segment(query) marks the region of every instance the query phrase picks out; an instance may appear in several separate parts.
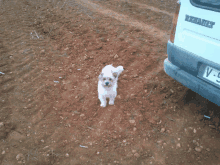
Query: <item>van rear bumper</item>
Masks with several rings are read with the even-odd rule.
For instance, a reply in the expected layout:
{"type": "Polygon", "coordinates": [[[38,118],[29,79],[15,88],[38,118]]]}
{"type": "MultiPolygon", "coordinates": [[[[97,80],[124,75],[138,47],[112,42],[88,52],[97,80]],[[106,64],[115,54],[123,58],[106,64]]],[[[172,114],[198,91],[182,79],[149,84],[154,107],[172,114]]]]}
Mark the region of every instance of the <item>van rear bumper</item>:
{"type": "Polygon", "coordinates": [[[164,61],[164,71],[171,77],[185,86],[195,92],[219,106],[220,106],[220,89],[197,77],[181,69],[175,65],[173,64],[166,58],[164,61]]]}

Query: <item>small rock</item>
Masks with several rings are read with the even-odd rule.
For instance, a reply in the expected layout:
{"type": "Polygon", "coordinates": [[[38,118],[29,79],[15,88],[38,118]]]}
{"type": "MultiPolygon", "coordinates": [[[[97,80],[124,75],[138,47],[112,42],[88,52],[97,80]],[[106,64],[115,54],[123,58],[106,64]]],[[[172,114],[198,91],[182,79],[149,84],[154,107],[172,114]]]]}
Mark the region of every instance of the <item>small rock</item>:
{"type": "Polygon", "coordinates": [[[83,156],[80,156],[80,158],[83,162],[84,161],[87,159],[83,156]]]}
{"type": "Polygon", "coordinates": [[[115,58],[118,58],[119,56],[117,54],[113,57],[115,58]]]}
{"type": "Polygon", "coordinates": [[[196,133],[196,129],[194,129],[193,132],[196,133]]]}
{"type": "MultiPolygon", "coordinates": [[[[119,95],[115,96],[119,99],[121,99],[121,96],[119,95]]],[[[123,107],[122,105],[121,107],[123,107]]]]}
{"type": "Polygon", "coordinates": [[[187,135],[189,135],[189,131],[185,128],[184,130],[187,135]]]}
{"type": "Polygon", "coordinates": [[[133,77],[135,78],[139,76],[137,75],[136,73],[133,77]]]}
{"type": "Polygon", "coordinates": [[[40,141],[44,143],[44,140],[43,139],[40,141]]]}
{"type": "Polygon", "coordinates": [[[122,141],[125,143],[126,141],[126,139],[122,141]]]}
{"type": "Polygon", "coordinates": [[[193,149],[189,148],[188,152],[192,152],[190,151],[193,149]]]}
{"type": "Polygon", "coordinates": [[[206,151],[210,151],[210,149],[208,148],[206,148],[206,151]]]}
{"type": "Polygon", "coordinates": [[[157,141],[158,144],[161,144],[162,142],[162,140],[157,141]]]}
{"type": "Polygon", "coordinates": [[[2,151],[2,154],[5,154],[5,151],[2,151]]]}
{"type": "Polygon", "coordinates": [[[179,142],[176,146],[178,148],[182,147],[181,146],[179,142]]]}
{"type": "Polygon", "coordinates": [[[129,95],[132,97],[136,95],[134,94],[129,95]]]}
{"type": "Polygon", "coordinates": [[[131,116],[131,114],[129,113],[127,113],[127,116],[131,116]]]}
{"type": "Polygon", "coordinates": [[[136,131],[138,129],[135,127],[134,126],[133,131],[136,131]]]}
{"type": "Polygon", "coordinates": [[[50,147],[49,146],[46,146],[42,149],[46,149],[50,147]]]}
{"type": "Polygon", "coordinates": [[[67,153],[64,155],[67,157],[69,157],[69,154],[67,153]]]}
{"type": "Polygon", "coordinates": [[[129,120],[130,123],[133,124],[135,123],[135,120],[129,120]]]}
{"type": "Polygon", "coordinates": [[[82,114],[81,113],[80,117],[84,117],[86,115],[82,114]]]}
{"type": "Polygon", "coordinates": [[[127,78],[127,74],[125,74],[121,77],[123,78],[127,78]]]}
{"type": "Polygon", "coordinates": [[[97,155],[101,154],[99,153],[101,152],[97,152],[97,155]]]}
{"type": "Polygon", "coordinates": [[[135,153],[134,156],[138,158],[141,156],[137,153],[135,153]]]}
{"type": "Polygon", "coordinates": [[[162,122],[162,121],[161,119],[158,123],[157,121],[157,124],[161,124],[162,122]]]}
{"type": "Polygon", "coordinates": [[[0,122],[0,127],[3,127],[4,125],[4,123],[2,122],[0,122]]]}
{"type": "Polygon", "coordinates": [[[24,160],[24,155],[20,153],[16,156],[17,161],[18,160],[19,161],[24,160]]]}
{"type": "Polygon", "coordinates": [[[173,93],[175,92],[171,89],[170,88],[171,93],[173,93]]]}
{"type": "Polygon", "coordinates": [[[139,104],[142,104],[141,100],[140,102],[139,100],[139,104]]]}
{"type": "Polygon", "coordinates": [[[132,153],[136,153],[136,150],[132,150],[132,153]]]}
{"type": "Polygon", "coordinates": [[[178,141],[180,141],[180,138],[178,138],[178,141]]]}
{"type": "Polygon", "coordinates": [[[201,152],[202,149],[199,147],[195,147],[195,149],[197,152],[201,152]]]}
{"type": "Polygon", "coordinates": [[[209,127],[213,128],[217,128],[213,125],[209,125],[209,127]]]}
{"type": "Polygon", "coordinates": [[[161,128],[161,131],[159,132],[163,132],[161,133],[165,132],[165,128],[161,128]]]}

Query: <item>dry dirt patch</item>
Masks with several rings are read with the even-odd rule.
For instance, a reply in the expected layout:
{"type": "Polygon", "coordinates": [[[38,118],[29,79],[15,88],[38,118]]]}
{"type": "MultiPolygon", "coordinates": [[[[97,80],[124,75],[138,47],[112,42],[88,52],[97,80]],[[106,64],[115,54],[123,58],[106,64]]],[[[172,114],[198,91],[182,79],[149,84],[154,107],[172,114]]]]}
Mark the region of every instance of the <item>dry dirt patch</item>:
{"type": "Polygon", "coordinates": [[[211,129],[209,125],[215,128],[219,125],[216,117],[216,125],[212,125],[211,121],[201,121],[202,117],[196,114],[197,110],[205,112],[209,109],[214,112],[211,108],[219,109],[203,99],[191,93],[187,94],[187,89],[166,75],[163,70],[163,61],[166,57],[166,42],[145,31],[131,27],[111,17],[101,15],[73,1],[47,1],[43,2],[27,1],[15,1],[9,2],[1,1],[0,19],[1,27],[1,71],[6,74],[0,76],[1,80],[0,112],[1,164],[119,164],[211,164],[217,164],[219,160],[219,147],[218,136],[215,129],[211,129]],[[115,66],[122,65],[125,69],[118,82],[118,95],[114,106],[101,107],[97,95],[97,77],[104,66],[111,63],[115,66]]]}

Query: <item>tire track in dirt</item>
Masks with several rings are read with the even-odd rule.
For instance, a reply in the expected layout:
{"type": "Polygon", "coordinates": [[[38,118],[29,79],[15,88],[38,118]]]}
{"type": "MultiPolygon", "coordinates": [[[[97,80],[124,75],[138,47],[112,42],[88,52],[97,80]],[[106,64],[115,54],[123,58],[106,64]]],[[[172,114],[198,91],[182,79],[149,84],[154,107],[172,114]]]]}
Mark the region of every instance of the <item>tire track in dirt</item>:
{"type": "MultiPolygon", "coordinates": [[[[165,14],[161,12],[158,12],[154,10],[145,8],[141,8],[138,4],[134,3],[130,3],[126,1],[114,0],[109,1],[107,0],[102,1],[96,0],[92,0],[92,2],[114,11],[118,13],[126,15],[130,18],[146,24],[151,25],[163,31],[170,31],[172,23],[172,16],[165,14]]],[[[149,5],[150,8],[153,5],[149,5]]]]}
{"type": "MultiPolygon", "coordinates": [[[[104,135],[101,133],[107,133],[107,130],[104,130],[105,128],[112,127],[119,131],[122,129],[119,129],[123,127],[119,124],[120,120],[119,114],[121,117],[123,112],[118,112],[119,105],[115,105],[118,107],[107,107],[112,109],[114,111],[112,112],[105,112],[105,109],[100,109],[99,104],[95,104],[98,100],[97,96],[96,98],[97,90],[97,83],[94,84],[93,80],[89,79],[91,80],[85,80],[82,84],[78,83],[75,84],[79,90],[77,93],[76,89],[73,95],[77,96],[77,95],[80,90],[80,89],[84,89],[83,92],[86,93],[83,100],[85,100],[83,103],[80,103],[80,100],[76,97],[72,97],[74,104],[74,106],[70,108],[73,109],[79,109],[81,113],[84,113],[80,115],[79,114],[78,121],[76,115],[74,115],[74,120],[77,120],[78,125],[81,124],[86,126],[83,130],[81,127],[74,127],[76,123],[72,120],[70,121],[71,125],[74,129],[71,129],[70,132],[75,134],[76,130],[84,131],[87,133],[83,133],[79,135],[80,143],[81,145],[86,144],[87,144],[89,140],[88,139],[86,135],[90,135],[91,134],[92,136],[101,138],[100,135],[104,135]],[[96,112],[94,112],[98,115],[94,117],[88,116],[87,117],[87,113],[89,114],[94,113],[93,111],[92,109],[96,109],[96,107],[98,107],[96,112]],[[83,119],[84,117],[86,118],[90,118],[90,117],[95,120],[89,122],[89,126],[88,128],[86,127],[87,119],[83,119]],[[84,84],[89,84],[87,85],[91,87],[89,88],[85,88],[84,84]],[[91,91],[96,93],[94,95],[91,95],[91,91]],[[91,100],[92,96],[96,96],[93,98],[91,100]],[[92,132],[91,130],[90,132],[90,128],[92,128],[92,132]],[[87,100],[91,101],[90,102],[86,101],[87,100]],[[98,128],[93,128],[94,127],[92,126],[96,127],[98,128]],[[103,122],[108,121],[105,123],[103,122]],[[86,109],[87,112],[85,112],[86,109]],[[107,115],[104,114],[106,113],[107,115]],[[81,135],[84,134],[83,136],[81,135]]],[[[89,68],[81,67],[82,72],[80,71],[82,75],[78,76],[77,72],[75,76],[74,75],[74,74],[69,77],[67,82],[65,82],[65,84],[70,80],[79,79],[77,80],[85,79],[82,77],[84,77],[83,73],[89,73],[90,70],[93,73],[89,75],[93,77],[96,71],[100,72],[101,68],[102,67],[95,67],[95,72],[93,67],[96,66],[102,66],[102,62],[112,60],[109,56],[102,56],[98,50],[96,53],[99,52],[99,56],[96,57],[99,58],[95,60],[89,68]],[[100,57],[105,58],[101,60],[100,57]]],[[[128,68],[126,69],[131,69],[129,64],[132,64],[132,66],[136,67],[141,64],[133,61],[139,58],[134,55],[130,55],[131,53],[129,49],[130,53],[126,53],[127,55],[124,62],[128,68]]],[[[67,92],[61,94],[66,96],[64,101],[63,99],[62,104],[64,106],[66,102],[70,101],[68,97],[66,97],[73,94],[69,91],[65,91],[67,92]]],[[[106,48],[103,44],[102,46],[102,50],[104,50],[103,54],[112,56],[112,53],[106,52],[106,49],[110,49],[111,50],[113,48],[106,48]]],[[[149,58],[152,58],[152,56],[156,56],[153,58],[156,59],[158,55],[154,54],[149,54],[152,52],[151,51],[148,53],[146,53],[149,58]]],[[[61,117],[64,116],[68,115],[68,110],[66,113],[62,111],[62,113],[60,113],[61,117]]],[[[74,148],[76,149],[71,151],[79,154],[83,154],[83,152],[79,153],[77,148],[74,148]]],[[[108,33],[111,38],[110,40],[113,41],[114,39],[111,34],[108,33]]],[[[80,57],[76,57],[78,58],[74,59],[75,62],[80,60],[80,57]]],[[[56,109],[58,105],[59,109],[62,107],[60,102],[56,107],[56,109]]],[[[152,72],[149,70],[145,73],[147,77],[148,75],[147,74],[152,72]]],[[[139,59],[142,59],[147,57],[142,55],[139,59]]],[[[85,54],[91,55],[91,51],[89,51],[85,54]]],[[[59,136],[57,134],[53,134],[53,137],[57,137],[59,136]]],[[[116,52],[120,53],[119,56],[123,56],[119,50],[116,52]]],[[[80,43],[84,40],[82,39],[76,43],[80,43]]],[[[126,91],[126,87],[125,86],[122,90],[126,91]]],[[[83,60],[85,64],[87,63],[87,60],[83,60]]],[[[151,65],[153,66],[158,65],[158,63],[154,64],[151,65]]],[[[120,45],[124,49],[125,45],[120,45]]],[[[156,41],[150,41],[150,38],[149,41],[154,43],[156,41]]],[[[70,44],[67,42],[63,45],[70,44]]],[[[83,23],[81,23],[82,27],[84,27],[83,23]]],[[[66,31],[65,27],[62,31],[66,31]]],[[[118,44],[116,47],[121,47],[118,44]]],[[[87,152],[91,154],[90,150],[87,152]]],[[[98,28],[102,30],[102,27],[98,28]]],[[[84,36],[80,37],[84,39],[84,36]]],[[[64,34],[68,35],[68,33],[64,34]]],[[[64,38],[67,36],[63,36],[64,38]]],[[[113,45],[111,44],[109,43],[109,45],[113,45]]],[[[127,49],[127,45],[126,47],[125,49],[127,49]]],[[[121,100],[117,100],[117,102],[119,101],[121,100]]],[[[123,123],[126,124],[128,123],[123,123]]],[[[93,138],[96,139],[98,138],[93,138]]]]}
{"type": "MultiPolygon", "coordinates": [[[[121,123],[121,119],[123,118],[124,113],[123,111],[125,107],[120,107],[120,112],[119,109],[119,105],[115,105],[113,106],[109,106],[105,108],[104,109],[99,107],[96,113],[100,115],[96,116],[97,120],[91,123],[90,126],[93,129],[89,131],[89,137],[91,137],[94,139],[103,139],[108,133],[108,131],[115,131],[123,137],[129,138],[129,134],[132,135],[132,131],[128,131],[125,135],[125,130],[121,129],[124,128],[129,127],[128,119],[126,123],[121,123]],[[108,129],[112,128],[111,129],[111,130],[108,129]]],[[[149,71],[145,73],[146,77],[144,81],[148,81],[152,76],[163,70],[163,62],[160,63],[155,65],[156,66],[153,72],[149,71]]],[[[155,155],[155,161],[161,164],[164,164],[165,160],[164,160],[163,156],[158,153],[156,154],[155,155]]],[[[88,144],[89,139],[86,138],[86,137],[82,137],[84,138],[81,138],[81,143],[84,144],[88,144]]],[[[115,16],[114,14],[113,18],[117,17],[118,19],[116,20],[122,21],[123,20],[119,15],[115,16]]],[[[155,148],[157,147],[153,145],[151,146],[144,144],[144,146],[146,146],[157,149],[155,148]]],[[[106,11],[101,11],[101,13],[106,15],[106,11]]],[[[105,141],[101,140],[100,142],[104,145],[105,141]]],[[[130,146],[126,148],[132,150],[132,146],[130,146]]],[[[125,91],[126,89],[125,88],[121,89],[121,90],[125,91]]],[[[145,129],[149,128],[146,124],[145,129]]],[[[119,98],[116,98],[116,104],[117,102],[119,98]]],[[[110,9],[107,12],[111,13],[110,9]]],[[[141,85],[143,82],[143,80],[142,82],[141,80],[141,85]]],[[[152,93],[149,91],[151,93],[147,94],[149,95],[152,93]]],[[[146,33],[146,29],[141,29],[145,30],[146,33]]],[[[119,83],[119,87],[120,89],[120,85],[119,83]]],[[[150,67],[153,67],[153,63],[152,66],[150,67]]],[[[108,158],[108,156],[105,157],[108,158]]],[[[94,5],[93,8],[94,10],[94,5]]],[[[104,155],[104,150],[103,153],[104,155]]]]}
{"type": "MultiPolygon", "coordinates": [[[[96,11],[100,13],[116,19],[122,22],[123,23],[127,24],[136,28],[139,28],[148,34],[151,33],[155,34],[155,32],[159,32],[159,35],[155,36],[160,38],[161,39],[161,35],[167,35],[166,32],[160,30],[155,28],[150,27],[150,26],[139,22],[134,20],[130,20],[126,15],[119,14],[111,10],[107,9],[104,8],[98,5],[86,0],[77,0],[77,2],[87,7],[92,10],[96,11]]],[[[99,122],[96,123],[92,126],[96,128],[96,131],[91,131],[92,136],[97,136],[101,135],[100,132],[100,131],[104,131],[105,132],[106,127],[105,123],[110,123],[110,119],[111,120],[116,117],[117,119],[117,107],[113,106],[114,107],[108,107],[105,109],[106,113],[101,113],[100,112],[101,116],[99,116],[99,122]]],[[[144,80],[144,81],[148,81],[151,77],[162,70],[163,70],[163,62],[162,62],[158,64],[157,65],[156,69],[154,69],[154,72],[146,72],[146,77],[144,80]]],[[[154,11],[160,12],[162,11],[161,10],[153,8],[154,11]]],[[[168,41],[165,39],[161,40],[163,41],[168,41]]],[[[100,111],[102,111],[102,109],[97,110],[100,111]]],[[[166,13],[167,12],[163,11],[162,12],[166,13]]]]}
{"type": "MultiPolygon", "coordinates": [[[[118,132],[122,131],[120,128],[120,114],[123,112],[119,111],[118,110],[118,106],[113,105],[115,106],[108,105],[106,108],[99,107],[97,113],[102,115],[98,117],[100,121],[93,123],[92,127],[96,128],[95,130],[91,131],[91,136],[93,136],[95,138],[99,137],[103,133],[104,133],[108,126],[109,125],[105,125],[112,122],[110,120],[116,119],[116,123],[114,120],[113,123],[115,126],[116,130],[120,131],[118,132]],[[101,112],[104,111],[105,111],[105,113],[101,112]]],[[[156,74],[160,72],[164,69],[163,64],[163,62],[159,62],[161,63],[158,63],[156,69],[153,70],[155,71],[149,71],[145,73],[143,80],[139,80],[142,82],[148,82],[151,78],[151,77],[156,75],[156,74]]],[[[119,99],[120,101],[120,96],[118,97],[117,95],[116,99],[116,103],[119,99]]],[[[119,77],[119,83],[122,78],[123,77],[119,77]]],[[[120,83],[118,88],[121,88],[121,84],[120,83]]],[[[149,96],[151,94],[150,90],[149,92],[149,96]]],[[[119,89],[122,90],[126,90],[124,89],[119,89]]],[[[130,93],[131,95],[134,93],[130,93]]],[[[120,95],[120,93],[117,94],[120,95]]],[[[122,73],[125,74],[127,73],[122,73]]]]}
{"type": "Polygon", "coordinates": [[[100,13],[107,16],[111,17],[118,20],[127,25],[132,26],[139,29],[143,30],[146,33],[151,34],[155,37],[161,39],[162,42],[167,42],[169,36],[166,31],[163,31],[157,28],[146,24],[130,18],[127,16],[123,14],[120,14],[111,10],[105,8],[101,6],[91,2],[87,0],[77,0],[75,1],[86,7],[90,9],[100,13]]]}
{"type": "MultiPolygon", "coordinates": [[[[123,112],[121,111],[118,112],[118,105],[114,106],[108,107],[105,109],[101,109],[98,104],[97,106],[99,107],[96,113],[94,113],[98,115],[94,118],[98,120],[96,120],[92,122],[90,122],[89,127],[93,130],[85,131],[86,132],[91,136],[88,137],[94,137],[94,139],[98,139],[102,137],[105,132],[105,135],[108,131],[108,127],[109,127],[113,128],[118,131],[122,131],[122,126],[125,127],[129,123],[120,123],[121,119],[120,116],[122,116],[123,112]],[[106,111],[109,110],[111,111],[106,111]]],[[[153,75],[159,71],[161,71],[163,67],[163,63],[160,63],[159,66],[158,68],[157,66],[155,72],[151,72],[151,70],[150,70],[145,73],[147,78],[145,79],[148,80],[151,78],[152,74],[153,75]]],[[[86,136],[79,135],[80,143],[81,144],[88,144],[88,140],[89,141],[86,136]]],[[[83,105],[78,103],[79,107],[83,106],[88,108],[88,103],[84,103],[83,105]]],[[[76,84],[79,89],[83,89],[83,86],[80,84],[76,84]]],[[[85,123],[81,122],[83,121],[80,116],[80,120],[78,120],[78,124],[81,123],[84,125],[85,123]]],[[[95,106],[93,102],[94,102],[93,100],[92,102],[89,106],[91,107],[95,106]]],[[[151,68],[152,67],[155,65],[157,65],[158,67],[158,63],[155,64],[152,64],[151,68]]],[[[89,69],[87,69],[83,71],[86,73],[89,71],[85,71],[89,69]]],[[[76,129],[79,130],[83,130],[77,127],[76,129]]],[[[154,55],[150,55],[149,58],[155,55],[153,54],[154,55]]],[[[93,91],[97,92],[97,88],[93,91]]],[[[55,136],[56,137],[58,135],[53,134],[53,136],[55,136]]],[[[133,63],[132,61],[128,61],[132,64],[133,63]]],[[[125,87],[121,90],[126,90],[125,87]]],[[[89,99],[88,98],[87,95],[85,98],[89,99]]],[[[73,124],[74,126],[74,122],[70,122],[73,124]]],[[[77,149],[75,149],[75,152],[77,152],[77,149]]],[[[119,107],[122,109],[123,109],[123,107],[119,107]]],[[[88,151],[88,153],[92,153],[90,152],[88,151]]],[[[142,81],[141,84],[143,83],[142,81]]],[[[94,89],[89,89],[92,90],[94,89]]],[[[70,131],[73,132],[75,131],[70,131]]]]}
{"type": "MultiPolygon", "coordinates": [[[[34,140],[27,139],[27,144],[34,144],[40,151],[49,153],[49,159],[53,159],[49,152],[42,149],[47,145],[53,146],[62,153],[62,148],[66,149],[77,158],[81,157],[81,153],[88,153],[89,156],[94,155],[96,147],[90,150],[82,151],[78,149],[80,144],[88,142],[87,135],[91,135],[100,138],[106,126],[106,125],[118,131],[122,131],[122,126],[127,126],[128,122],[121,123],[124,108],[117,105],[108,108],[112,110],[105,114],[104,110],[97,107],[96,103],[99,99],[96,97],[97,91],[96,84],[94,84],[94,77],[104,64],[103,62],[113,61],[115,57],[109,58],[110,53],[105,50],[110,48],[104,48],[104,44],[99,42],[92,46],[94,51],[94,45],[98,50],[92,55],[90,51],[86,52],[82,51],[85,47],[82,45],[84,38],[79,36],[80,40],[73,44],[71,38],[67,43],[65,37],[69,36],[69,29],[63,27],[64,22],[58,20],[62,17],[62,10],[59,14],[55,11],[52,13],[56,15],[55,19],[62,25],[57,25],[66,36],[59,35],[63,38],[57,41],[57,54],[50,50],[50,53],[40,53],[40,49],[46,49],[40,41],[36,43],[29,39],[32,28],[39,30],[37,26],[26,28],[22,34],[17,34],[18,37],[15,45],[9,48],[18,50],[9,52],[13,55],[14,61],[18,61],[12,67],[13,70],[24,68],[16,72],[15,78],[17,82],[14,91],[20,96],[17,100],[12,96],[14,109],[19,108],[17,112],[13,111],[13,120],[17,122],[23,122],[22,125],[18,125],[21,134],[25,136],[30,133],[25,127],[31,124],[31,131],[37,129],[37,134],[32,133],[31,136],[34,140]],[[56,57],[61,49],[65,49],[66,44],[74,45],[81,44],[76,49],[82,50],[76,54],[76,50],[70,49],[75,52],[69,56],[71,58],[65,58],[68,64],[61,67],[62,63],[55,65],[52,60],[62,61],[62,59],[56,57]],[[67,75],[72,75],[66,82],[70,88],[65,88],[64,80],[56,85],[53,81],[58,77],[58,72],[67,75]],[[85,120],[83,115],[87,115],[86,110],[91,115],[96,108],[98,114],[91,123],[85,120]],[[76,65],[83,71],[77,71],[78,68],[74,67],[74,69],[68,66],[72,66],[71,62],[76,62],[80,64],[84,63],[88,66],[76,65]],[[91,132],[86,130],[84,126],[88,123],[97,128],[91,132]],[[84,53],[95,57],[87,60],[92,63],[86,61],[82,62],[84,53]],[[78,87],[72,91],[73,87],[71,83],[74,79],[83,80],[83,83],[77,82],[74,84],[78,87]],[[31,54],[40,61],[38,68],[34,63],[34,59],[32,62],[31,54]],[[30,41],[28,44],[18,47],[21,42],[20,36],[23,40],[30,41]],[[71,143],[70,138],[73,135],[77,137],[78,142],[71,143]],[[84,79],[85,74],[89,74],[92,79],[84,79]],[[33,50],[27,51],[22,50],[31,46],[33,50]],[[100,53],[100,46],[104,51],[104,55],[100,53]],[[65,126],[71,122],[71,128],[65,126]],[[25,68],[29,63],[32,68],[25,68]],[[70,118],[72,113],[75,113],[74,118],[70,118]],[[27,33],[27,38],[22,38],[27,33]],[[118,108],[122,108],[121,112],[118,111],[118,108]],[[47,132],[48,128],[52,132],[47,132]],[[36,80],[38,84],[33,83],[36,80]],[[45,88],[51,88],[49,91],[45,88]],[[92,69],[90,64],[94,66],[92,69]],[[70,145],[73,149],[69,149],[70,145]],[[93,90],[96,93],[92,94],[93,90]],[[97,56],[94,55],[99,52],[97,56]],[[84,96],[80,94],[83,92],[84,96]],[[71,68],[71,72],[68,70],[71,68]],[[89,103],[86,99],[90,101],[89,103]]],[[[117,48],[114,52],[118,53],[120,59],[125,59],[125,63],[129,70],[129,64],[137,68],[138,64],[133,61],[144,58],[146,56],[136,57],[135,53],[131,52],[131,48],[126,52],[127,57],[123,58],[121,50],[117,48]]],[[[150,49],[149,52],[144,54],[151,59],[156,59],[159,55],[150,53],[155,51],[150,49]]],[[[157,69],[158,62],[149,65],[156,68],[155,72],[162,69],[162,62],[157,69]]],[[[153,40],[151,41],[149,36],[149,45],[153,47],[157,41],[153,40]]],[[[151,77],[151,69],[145,72],[146,77],[151,77]]],[[[120,90],[126,91],[127,86],[120,84],[120,90]]],[[[47,161],[38,158],[38,163],[42,163],[47,161]]],[[[96,35],[92,31],[92,35],[96,39],[101,36],[96,35]]],[[[23,152],[18,149],[14,149],[16,153],[23,152]]],[[[143,84],[143,80],[140,80],[139,85],[143,84]]],[[[111,44],[115,38],[111,37],[111,44]]],[[[119,97],[117,102],[122,101],[119,97]]],[[[79,163],[84,162],[79,159],[79,163]]],[[[111,45],[112,50],[115,46],[111,45]]],[[[93,158],[94,161],[99,159],[93,158]]],[[[138,78],[135,82],[139,82],[138,78]]],[[[115,141],[114,145],[118,145],[115,141]]],[[[135,70],[132,74],[137,72],[135,70]]],[[[79,32],[85,32],[77,30],[79,32]]],[[[135,35],[133,40],[135,40],[135,35]]]]}
{"type": "Polygon", "coordinates": [[[0,34],[2,38],[0,38],[0,71],[6,74],[0,76],[0,105],[1,109],[0,116],[0,121],[7,125],[7,123],[11,124],[15,126],[8,129],[4,136],[0,136],[4,143],[1,140],[1,148],[10,148],[10,153],[0,158],[5,162],[9,163],[14,161],[15,156],[20,152],[26,152],[31,145],[25,146],[27,148],[23,151],[21,151],[20,147],[16,148],[12,148],[11,143],[15,144],[19,146],[18,140],[21,140],[26,143],[34,143],[34,139],[24,138],[29,132],[33,133],[34,125],[31,131],[25,128],[32,123],[30,116],[34,116],[36,113],[39,117],[37,121],[41,121],[51,110],[51,106],[48,102],[48,99],[41,103],[41,94],[45,92],[45,86],[46,86],[42,77],[49,74],[44,72],[41,62],[47,65],[47,61],[44,60],[44,54],[39,51],[45,48],[45,42],[37,31],[35,34],[33,24],[35,17],[35,13],[31,12],[31,8],[36,6],[26,6],[26,8],[22,8],[24,5],[24,1],[9,1],[2,3],[2,4],[1,9],[0,22],[1,26],[0,29],[0,34]],[[43,109],[43,113],[39,110],[44,107],[46,110],[43,109]],[[16,136],[12,135],[16,132],[16,136]]]}
{"type": "MultiPolygon", "coordinates": [[[[185,117],[175,116],[177,111],[182,115],[181,110],[174,107],[174,112],[170,106],[176,105],[164,98],[160,94],[168,96],[174,101],[182,94],[175,90],[181,85],[172,83],[170,78],[162,71],[165,54],[165,50],[156,52],[162,45],[158,38],[152,39],[151,35],[144,35],[139,31],[124,26],[122,31],[117,27],[121,26],[119,21],[105,17],[96,15],[98,19],[94,20],[88,19],[88,15],[78,14],[74,11],[68,15],[62,9],[59,14],[56,10],[48,14],[51,19],[43,21],[38,17],[35,26],[26,27],[16,23],[21,29],[14,26],[8,31],[7,35],[18,39],[14,48],[9,40],[3,44],[7,49],[1,50],[13,54],[14,63],[10,65],[11,61],[6,62],[3,67],[13,66],[5,69],[6,73],[10,73],[10,68],[14,70],[24,68],[15,72],[21,75],[15,75],[16,87],[11,93],[4,93],[6,98],[11,101],[12,105],[6,107],[5,101],[1,110],[2,116],[13,119],[18,125],[13,134],[9,133],[9,138],[0,142],[2,149],[9,148],[5,155],[1,154],[4,164],[17,164],[16,155],[22,152],[27,159],[27,164],[106,164],[110,163],[127,164],[180,164],[182,160],[187,160],[192,155],[199,155],[193,151],[183,158],[178,155],[185,155],[191,141],[187,140],[182,145],[182,139],[194,137],[200,138],[197,133],[193,133],[185,138],[184,131],[185,123],[184,119],[188,119],[189,127],[194,122],[187,112],[185,117]],[[115,106],[109,106],[103,109],[99,107],[99,101],[97,97],[97,84],[96,80],[101,69],[109,62],[119,65],[126,66],[124,73],[119,78],[118,95],[115,106]],[[57,37],[52,41],[46,40],[56,47],[56,51],[48,51],[44,46],[48,44],[38,40],[34,41],[28,38],[31,30],[36,29],[38,34],[48,33],[45,29],[51,26],[53,21],[59,24],[54,27],[60,29],[61,33],[56,33],[50,38],[57,37]],[[175,119],[175,126],[167,121],[165,110],[170,109],[171,118],[175,119]],[[37,67],[28,55],[32,53],[39,62],[37,67]],[[21,39],[30,42],[25,46],[19,46],[20,42],[19,37],[26,36],[21,39]],[[175,144],[181,136],[181,149],[175,148],[175,144]],[[61,58],[61,51],[70,49],[66,56],[61,58]],[[32,149],[38,149],[38,155],[30,154],[32,149]],[[164,89],[160,89],[162,85],[162,81],[166,82],[164,89]],[[22,142],[9,140],[22,138],[22,142]],[[23,51],[26,47],[34,49],[29,51],[23,51]],[[160,132],[161,128],[166,128],[166,132],[160,132]],[[79,148],[85,144],[89,148],[79,148]],[[18,31],[14,36],[11,30],[18,31]],[[141,34],[144,40],[138,40],[141,34]],[[46,51],[41,53],[40,49],[46,49],[46,51]],[[31,69],[26,68],[30,62],[31,69]],[[56,85],[53,80],[59,80],[56,85]],[[163,107],[159,104],[165,102],[163,107]],[[51,22],[49,25],[44,22],[51,22]],[[37,26],[43,23],[42,27],[37,26]],[[67,17],[72,14],[72,18],[67,17]],[[91,27],[91,32],[87,29],[91,27]],[[132,51],[137,48],[137,52],[132,51]],[[59,79],[59,75],[64,78],[59,79]]],[[[40,7],[36,4],[31,4],[30,19],[34,19],[41,14],[34,9],[40,7]],[[36,16],[31,14],[37,12],[36,16]]],[[[215,153],[211,151],[208,155],[203,154],[203,149],[200,159],[205,156],[210,156],[206,165],[215,153]]],[[[12,81],[11,77],[5,77],[4,84],[12,81]]],[[[14,17],[17,13],[11,11],[14,17]]],[[[209,143],[206,147],[212,147],[209,143]]]]}
{"type": "Polygon", "coordinates": [[[164,10],[161,10],[152,6],[149,6],[145,4],[136,2],[132,2],[128,0],[119,0],[121,1],[129,3],[135,4],[139,6],[139,8],[144,8],[149,9],[153,11],[162,13],[170,16],[173,17],[174,13],[171,13],[164,10]]]}
{"type": "Polygon", "coordinates": [[[135,2],[148,5],[164,11],[166,11],[170,13],[174,13],[175,12],[175,8],[176,6],[177,0],[165,0],[167,1],[163,0],[146,0],[148,1],[144,0],[133,0],[131,1],[135,2]]]}

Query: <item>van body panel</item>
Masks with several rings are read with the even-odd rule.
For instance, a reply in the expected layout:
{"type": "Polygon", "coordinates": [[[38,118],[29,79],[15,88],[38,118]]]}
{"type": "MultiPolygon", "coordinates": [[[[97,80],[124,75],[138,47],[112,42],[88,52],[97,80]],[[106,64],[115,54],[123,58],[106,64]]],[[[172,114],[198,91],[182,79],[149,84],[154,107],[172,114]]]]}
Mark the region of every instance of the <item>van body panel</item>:
{"type": "Polygon", "coordinates": [[[188,88],[199,94],[205,98],[220,106],[220,31],[220,0],[217,0],[217,3],[212,0],[181,0],[180,5],[181,3],[176,28],[175,34],[174,43],[168,41],[167,46],[167,50],[168,58],[164,60],[164,70],[168,75],[188,88]]]}
{"type": "Polygon", "coordinates": [[[191,1],[187,0],[185,1],[181,1],[181,6],[179,15],[176,29],[176,33],[174,43],[175,45],[204,58],[205,59],[212,61],[218,64],[220,64],[220,31],[219,33],[220,25],[220,13],[215,11],[207,10],[193,6],[190,2],[191,1]]]}

